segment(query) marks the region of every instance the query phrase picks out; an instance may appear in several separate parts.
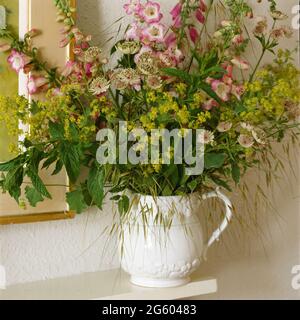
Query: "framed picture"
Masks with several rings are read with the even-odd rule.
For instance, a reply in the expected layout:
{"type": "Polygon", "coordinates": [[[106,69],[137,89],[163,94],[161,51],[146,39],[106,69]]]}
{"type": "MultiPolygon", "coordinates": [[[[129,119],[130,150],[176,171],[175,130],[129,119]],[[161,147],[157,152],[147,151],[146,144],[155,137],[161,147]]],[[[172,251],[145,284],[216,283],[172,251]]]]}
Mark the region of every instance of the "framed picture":
{"type": "MultiPolygon", "coordinates": [[[[70,47],[59,49],[59,31],[61,27],[56,21],[56,9],[53,4],[53,0],[0,0],[0,22],[2,26],[8,24],[13,27],[20,37],[33,28],[35,28],[43,31],[42,35],[34,39],[34,45],[40,49],[44,60],[48,61],[55,66],[64,66],[66,62],[70,57],[71,51],[70,47]]],[[[62,173],[56,176],[51,176],[51,167],[49,171],[42,170],[43,180],[52,196],[52,200],[48,200],[40,204],[35,208],[31,208],[29,205],[22,208],[6,194],[0,194],[0,225],[20,223],[28,223],[72,218],[76,215],[69,211],[68,207],[65,200],[65,193],[69,188],[69,184],[66,173],[62,173]]],[[[21,95],[27,95],[26,82],[27,84],[27,76],[23,74],[18,75],[7,66],[7,57],[4,53],[0,53],[0,95],[6,96],[18,93],[21,95]]],[[[7,161],[11,156],[9,149],[10,142],[18,141],[19,137],[8,138],[4,124],[0,124],[0,162],[7,161]]]]}

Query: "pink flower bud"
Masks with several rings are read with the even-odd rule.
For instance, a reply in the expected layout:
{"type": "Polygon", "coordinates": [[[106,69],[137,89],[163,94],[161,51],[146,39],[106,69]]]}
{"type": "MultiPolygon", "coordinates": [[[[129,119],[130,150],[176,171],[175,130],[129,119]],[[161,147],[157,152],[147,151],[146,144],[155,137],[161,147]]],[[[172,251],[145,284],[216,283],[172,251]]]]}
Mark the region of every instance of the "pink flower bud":
{"type": "Polygon", "coordinates": [[[195,44],[197,41],[199,37],[198,31],[197,31],[195,27],[189,27],[189,31],[190,37],[193,43],[195,44]]]}
{"type": "Polygon", "coordinates": [[[202,24],[206,23],[205,22],[205,17],[200,9],[199,8],[196,12],[196,17],[198,21],[202,24]]]}
{"type": "Polygon", "coordinates": [[[181,15],[182,9],[182,5],[180,2],[171,10],[170,14],[172,15],[172,19],[175,20],[181,15]]]}
{"type": "Polygon", "coordinates": [[[10,50],[11,48],[11,46],[10,45],[5,43],[6,44],[1,44],[0,47],[0,52],[5,52],[10,50]]]}

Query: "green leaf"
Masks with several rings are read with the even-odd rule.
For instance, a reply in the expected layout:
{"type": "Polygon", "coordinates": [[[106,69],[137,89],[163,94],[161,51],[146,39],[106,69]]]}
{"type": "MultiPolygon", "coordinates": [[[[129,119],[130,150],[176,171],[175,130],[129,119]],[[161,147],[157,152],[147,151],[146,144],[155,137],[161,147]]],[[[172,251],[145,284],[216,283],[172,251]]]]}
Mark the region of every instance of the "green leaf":
{"type": "Polygon", "coordinates": [[[224,103],[222,101],[216,93],[214,92],[209,84],[203,82],[199,84],[199,87],[204,91],[212,98],[218,102],[220,104],[224,103]]]}
{"type": "Polygon", "coordinates": [[[66,198],[69,205],[71,211],[75,211],[79,214],[81,213],[88,208],[87,204],[85,202],[84,196],[82,191],[83,190],[80,189],[67,193],[66,198]]]}
{"type": "Polygon", "coordinates": [[[211,178],[215,184],[216,183],[219,187],[220,186],[231,192],[232,192],[232,190],[226,181],[223,180],[215,176],[212,176],[211,178]]]}
{"type": "Polygon", "coordinates": [[[191,75],[188,73],[182,70],[177,69],[173,68],[163,68],[162,71],[166,74],[170,76],[179,78],[185,81],[186,82],[190,83],[191,81],[191,75]]]}
{"type": "Polygon", "coordinates": [[[75,184],[80,174],[80,165],[81,167],[80,154],[81,150],[79,145],[76,145],[65,142],[61,144],[60,149],[60,157],[65,167],[71,183],[75,184]]]}
{"type": "Polygon", "coordinates": [[[21,186],[23,182],[24,175],[24,171],[23,166],[19,166],[14,168],[8,172],[2,184],[3,189],[9,193],[11,197],[12,197],[18,202],[21,195],[21,186]]]}
{"type": "Polygon", "coordinates": [[[232,177],[236,184],[239,184],[241,175],[240,168],[237,164],[233,163],[232,166],[232,177]]]}
{"type": "Polygon", "coordinates": [[[63,167],[63,162],[60,160],[59,159],[56,163],[55,169],[52,174],[53,176],[59,174],[61,171],[63,167]]]}
{"type": "Polygon", "coordinates": [[[104,187],[105,173],[103,169],[103,168],[93,166],[91,169],[88,177],[87,186],[89,192],[95,205],[99,208],[102,209],[103,202],[104,198],[104,187]]]}
{"type": "Polygon", "coordinates": [[[192,181],[188,183],[188,186],[192,193],[193,192],[194,192],[198,185],[198,181],[196,180],[192,180],[192,181]]]}
{"type": "Polygon", "coordinates": [[[121,201],[120,199],[118,203],[118,208],[120,215],[121,215],[128,212],[130,204],[130,201],[128,197],[124,195],[121,197],[121,201]]]}
{"type": "Polygon", "coordinates": [[[45,185],[41,179],[36,171],[32,168],[28,168],[26,172],[27,175],[30,179],[34,188],[42,195],[47,198],[52,199],[52,198],[47,189],[45,185]]]}
{"type": "Polygon", "coordinates": [[[61,124],[52,122],[50,122],[49,125],[49,132],[52,139],[57,140],[63,140],[64,138],[64,128],[61,124]]]}
{"type": "Polygon", "coordinates": [[[26,198],[27,198],[29,202],[32,207],[36,207],[36,206],[38,203],[43,201],[44,199],[40,192],[39,192],[34,188],[28,186],[25,188],[25,192],[26,198]]]}
{"type": "Polygon", "coordinates": [[[43,164],[42,169],[47,169],[56,161],[57,157],[57,155],[53,155],[49,157],[43,164]]]}
{"type": "Polygon", "coordinates": [[[226,154],[208,153],[209,154],[205,154],[205,169],[217,169],[222,167],[223,166],[227,156],[226,155],[226,154]]]}
{"type": "Polygon", "coordinates": [[[9,161],[4,163],[0,163],[0,172],[7,172],[13,169],[14,167],[19,166],[23,159],[23,155],[22,155],[9,161]]]}

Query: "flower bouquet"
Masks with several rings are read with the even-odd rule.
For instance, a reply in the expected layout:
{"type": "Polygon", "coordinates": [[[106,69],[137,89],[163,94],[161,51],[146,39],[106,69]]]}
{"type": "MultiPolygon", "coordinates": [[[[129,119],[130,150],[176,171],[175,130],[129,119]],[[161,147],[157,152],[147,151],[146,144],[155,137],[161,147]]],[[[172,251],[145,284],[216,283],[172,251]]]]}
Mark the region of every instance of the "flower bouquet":
{"type": "Polygon", "coordinates": [[[46,99],[38,100],[21,97],[0,97],[0,120],[4,121],[12,135],[26,136],[16,147],[17,157],[0,165],[2,190],[9,193],[20,205],[34,205],[51,196],[39,175],[40,170],[54,168],[53,176],[66,169],[72,190],[65,195],[70,209],[80,213],[92,206],[102,207],[107,195],[117,204],[121,221],[122,239],[121,251],[123,268],[132,274],[132,283],[147,286],[173,286],[186,283],[190,274],[199,266],[203,253],[223,232],[232,216],[232,204],[219,188],[231,191],[238,186],[245,173],[251,168],[263,168],[265,163],[273,174],[268,157],[272,152],[274,142],[283,143],[284,138],[296,141],[299,127],[298,123],[300,95],[299,71],[293,63],[291,51],[278,48],[282,37],[291,37],[292,29],[282,23],[288,17],[278,10],[276,1],[270,0],[270,17],[256,17],[247,1],[182,0],[170,11],[172,23],[167,26],[159,2],[130,0],[123,8],[132,21],[112,46],[109,58],[103,55],[101,48],[92,45],[91,36],[82,34],[72,17],[75,10],[66,1],[54,0],[58,13],[58,22],[63,24],[61,47],[72,44],[74,55],[62,71],[51,67],[41,60],[32,40],[40,31],[30,30],[21,42],[9,28],[0,30],[0,38],[5,40],[0,47],[1,51],[10,51],[8,62],[16,72],[24,71],[28,76],[28,92],[32,95],[44,92],[46,99]],[[220,198],[226,205],[226,218],[205,246],[197,213],[200,201],[213,197],[220,198]],[[261,51],[255,64],[251,65],[244,57],[252,40],[260,43],[261,51]],[[261,64],[266,53],[274,54],[274,61],[266,66],[261,64]],[[22,185],[26,176],[31,182],[22,193],[22,185]],[[31,129],[24,132],[19,129],[19,121],[31,129]],[[84,167],[89,172],[83,179],[79,176],[84,167]]]}

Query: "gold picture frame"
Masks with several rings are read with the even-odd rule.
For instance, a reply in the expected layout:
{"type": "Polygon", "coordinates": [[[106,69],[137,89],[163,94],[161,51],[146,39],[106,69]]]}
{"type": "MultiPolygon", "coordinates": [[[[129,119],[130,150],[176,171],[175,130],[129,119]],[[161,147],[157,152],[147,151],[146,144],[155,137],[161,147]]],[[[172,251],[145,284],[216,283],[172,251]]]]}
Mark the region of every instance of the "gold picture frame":
{"type": "MultiPolygon", "coordinates": [[[[53,3],[53,0],[19,0],[19,26],[20,36],[21,36],[33,28],[43,31],[42,35],[36,38],[34,44],[37,47],[41,49],[44,60],[49,61],[52,65],[62,67],[65,65],[66,61],[72,57],[73,50],[71,45],[60,50],[58,46],[60,39],[60,32],[61,26],[56,22],[56,9],[53,3]]],[[[73,212],[69,211],[67,204],[65,202],[66,210],[57,210],[53,209],[54,212],[38,212],[8,215],[4,215],[0,216],[0,225],[19,224],[39,222],[63,220],[66,219],[72,219],[77,215],[73,212]]],[[[26,76],[21,74],[19,77],[19,93],[24,94],[26,90],[26,76]]],[[[75,7],[76,5],[76,0],[71,0],[71,5],[75,7]]],[[[66,191],[68,191],[66,186],[66,191]]]]}

